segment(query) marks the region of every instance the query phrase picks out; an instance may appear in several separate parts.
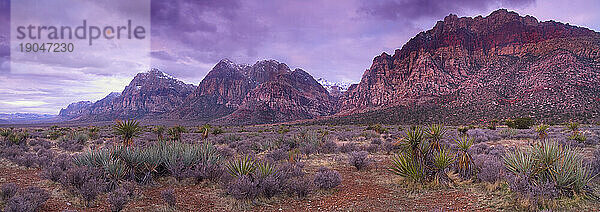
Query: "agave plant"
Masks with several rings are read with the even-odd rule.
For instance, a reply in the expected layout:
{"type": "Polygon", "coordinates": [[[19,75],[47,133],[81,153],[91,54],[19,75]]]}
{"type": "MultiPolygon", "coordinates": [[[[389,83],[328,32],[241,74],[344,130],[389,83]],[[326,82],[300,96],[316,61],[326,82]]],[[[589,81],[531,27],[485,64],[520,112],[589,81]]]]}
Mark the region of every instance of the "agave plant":
{"type": "Polygon", "coordinates": [[[473,160],[468,150],[473,144],[473,139],[468,136],[462,136],[457,139],[455,139],[458,149],[457,158],[457,168],[460,174],[464,176],[468,176],[472,173],[473,160]]]}
{"type": "Polygon", "coordinates": [[[389,171],[406,179],[412,182],[421,182],[425,179],[424,168],[419,162],[415,161],[413,156],[408,153],[403,152],[398,154],[394,155],[392,159],[392,164],[389,168],[389,171]]]}
{"type": "Polygon", "coordinates": [[[446,130],[442,124],[431,124],[428,128],[426,132],[425,131],[426,136],[430,141],[431,150],[434,151],[440,151],[441,149],[440,140],[442,139],[446,132],[446,130]]]}
{"type": "Polygon", "coordinates": [[[122,121],[117,119],[116,123],[113,127],[114,133],[122,137],[123,141],[123,144],[128,145],[134,144],[133,143],[133,138],[138,136],[141,132],[142,128],[136,120],[131,119],[131,120],[122,121]]]}
{"type": "Polygon", "coordinates": [[[547,131],[548,130],[550,126],[545,124],[542,124],[538,125],[535,129],[536,133],[537,132],[540,139],[543,140],[548,136],[547,131]]]}
{"type": "Polygon", "coordinates": [[[226,170],[228,171],[231,176],[238,178],[242,176],[247,176],[253,173],[256,168],[256,163],[254,159],[247,155],[245,156],[244,156],[228,162],[225,166],[226,170]]]}

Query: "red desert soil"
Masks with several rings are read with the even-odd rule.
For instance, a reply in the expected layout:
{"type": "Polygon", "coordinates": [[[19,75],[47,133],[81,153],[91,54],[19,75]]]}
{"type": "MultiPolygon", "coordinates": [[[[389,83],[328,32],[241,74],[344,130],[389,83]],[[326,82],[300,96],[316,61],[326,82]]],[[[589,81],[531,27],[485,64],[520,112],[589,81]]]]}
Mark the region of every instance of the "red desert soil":
{"type": "MultiPolygon", "coordinates": [[[[235,204],[234,200],[224,195],[223,190],[214,185],[208,185],[208,183],[179,183],[172,179],[162,179],[154,186],[140,187],[138,197],[127,205],[124,211],[236,211],[242,209],[257,211],[474,211],[489,210],[475,204],[478,202],[478,197],[461,189],[445,189],[430,191],[411,192],[406,188],[398,186],[398,182],[385,169],[385,164],[378,163],[370,169],[358,171],[354,168],[347,165],[338,165],[333,168],[341,173],[343,179],[342,184],[332,191],[318,191],[310,194],[308,198],[302,199],[291,197],[276,197],[270,200],[261,200],[253,206],[246,204],[235,204]],[[174,188],[177,198],[177,210],[168,209],[161,197],[160,192],[169,187],[174,188]]],[[[15,183],[22,187],[34,185],[48,190],[52,195],[40,211],[62,211],[68,209],[82,211],[109,211],[106,194],[98,198],[94,207],[86,208],[75,198],[62,190],[60,185],[41,178],[41,171],[36,169],[25,169],[8,165],[4,161],[0,166],[0,184],[11,182],[15,183]]],[[[317,169],[314,167],[307,167],[307,169],[317,169]]]]}

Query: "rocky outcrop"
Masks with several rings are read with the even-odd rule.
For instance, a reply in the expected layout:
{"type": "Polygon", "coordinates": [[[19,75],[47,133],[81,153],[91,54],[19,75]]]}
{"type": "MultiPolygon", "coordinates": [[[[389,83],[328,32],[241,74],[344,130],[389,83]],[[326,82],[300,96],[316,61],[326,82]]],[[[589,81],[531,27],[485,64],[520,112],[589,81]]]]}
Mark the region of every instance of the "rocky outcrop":
{"type": "Polygon", "coordinates": [[[558,121],[571,117],[586,119],[598,119],[600,111],[600,57],[600,34],[591,30],[552,21],[538,22],[534,17],[528,16],[523,17],[514,12],[502,9],[493,12],[487,17],[460,17],[451,14],[435,25],[433,29],[418,34],[392,55],[384,53],[375,58],[371,67],[364,73],[360,83],[355,87],[349,88],[342,100],[342,114],[370,111],[393,107],[408,108],[415,106],[437,105],[449,113],[450,118],[474,120],[475,119],[504,118],[520,115],[525,115],[558,121]]]}
{"type": "Polygon", "coordinates": [[[184,83],[156,69],[153,69],[147,72],[137,74],[127,87],[120,93],[111,93],[106,97],[94,103],[88,102],[80,102],[71,104],[65,109],[61,110],[60,117],[65,120],[79,120],[102,121],[117,119],[125,119],[134,118],[139,119],[151,116],[157,116],[173,110],[177,106],[182,104],[185,98],[195,90],[195,86],[184,83]]]}

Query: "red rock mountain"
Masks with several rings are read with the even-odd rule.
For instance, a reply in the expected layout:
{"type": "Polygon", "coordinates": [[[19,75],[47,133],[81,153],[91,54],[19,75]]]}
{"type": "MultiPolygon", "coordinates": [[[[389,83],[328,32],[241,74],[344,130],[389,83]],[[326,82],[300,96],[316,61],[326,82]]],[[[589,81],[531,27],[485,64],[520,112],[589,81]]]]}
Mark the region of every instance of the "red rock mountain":
{"type": "MultiPolygon", "coordinates": [[[[372,65],[363,75],[361,82],[356,86],[351,87],[342,100],[340,116],[365,112],[364,116],[371,116],[376,119],[386,117],[398,116],[389,120],[392,122],[414,122],[416,118],[423,120],[431,120],[455,122],[459,120],[476,120],[494,118],[507,118],[517,116],[528,116],[555,121],[563,121],[570,118],[598,120],[600,111],[600,34],[585,28],[573,26],[552,21],[541,22],[530,16],[524,16],[502,9],[493,12],[487,17],[478,16],[474,18],[451,15],[440,21],[430,30],[420,33],[391,55],[384,53],[374,59],[372,65]]],[[[357,118],[361,115],[354,115],[345,119],[357,118]]]]}
{"type": "Polygon", "coordinates": [[[178,105],[183,104],[184,99],[194,91],[195,86],[184,83],[156,69],[153,69],[147,72],[137,74],[127,87],[126,86],[122,93],[112,93],[103,99],[93,103],[89,102],[80,102],[71,104],[67,108],[60,111],[59,116],[64,120],[77,120],[104,121],[118,119],[125,119],[134,118],[138,119],[149,116],[156,116],[171,111],[178,105]]]}
{"type": "Polygon", "coordinates": [[[219,62],[207,75],[202,81],[194,93],[186,99],[182,106],[167,115],[166,119],[178,119],[207,121],[219,118],[217,123],[238,124],[253,124],[272,123],[302,119],[314,118],[320,116],[332,115],[335,111],[335,103],[328,93],[311,75],[300,69],[291,71],[287,65],[273,60],[260,61],[252,65],[238,65],[226,59],[219,62]]]}

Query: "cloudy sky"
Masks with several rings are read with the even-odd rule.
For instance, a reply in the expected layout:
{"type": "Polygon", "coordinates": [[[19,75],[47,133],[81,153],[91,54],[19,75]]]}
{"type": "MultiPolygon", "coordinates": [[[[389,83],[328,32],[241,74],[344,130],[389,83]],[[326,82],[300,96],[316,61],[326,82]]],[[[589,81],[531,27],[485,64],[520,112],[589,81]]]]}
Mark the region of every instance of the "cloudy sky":
{"type": "Polygon", "coordinates": [[[156,67],[188,83],[198,84],[210,69],[222,58],[228,58],[239,63],[253,63],[258,60],[273,59],[286,63],[292,68],[303,68],[315,77],[323,77],[331,81],[358,82],[364,71],[369,67],[374,56],[399,48],[413,36],[434,26],[436,21],[451,13],[461,16],[487,15],[498,8],[506,8],[522,15],[531,15],[542,21],[553,20],[587,27],[600,32],[600,0],[574,0],[568,1],[546,0],[498,0],[492,1],[470,0],[318,0],[287,1],[277,0],[180,0],[143,2],[151,0],[120,1],[112,4],[105,3],[112,0],[101,0],[81,6],[63,8],[50,4],[46,5],[48,12],[43,16],[51,16],[50,20],[67,23],[81,21],[81,16],[106,17],[114,22],[133,15],[139,18],[149,16],[151,26],[150,51],[146,46],[129,43],[105,43],[107,47],[116,46],[127,50],[109,54],[95,49],[85,51],[80,54],[67,57],[56,56],[26,60],[27,66],[8,67],[9,49],[15,47],[10,42],[10,20],[8,0],[0,0],[0,113],[27,112],[55,114],[69,103],[82,100],[97,100],[113,91],[121,91],[136,73],[151,67],[156,67]],[[137,11],[135,7],[150,3],[149,12],[144,5],[137,11]]]}

